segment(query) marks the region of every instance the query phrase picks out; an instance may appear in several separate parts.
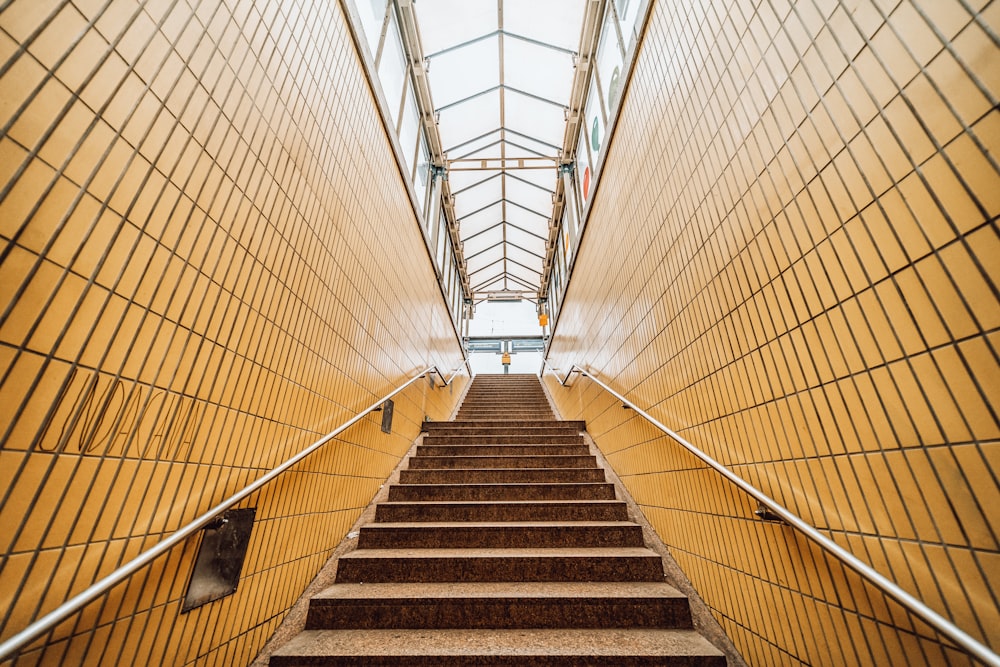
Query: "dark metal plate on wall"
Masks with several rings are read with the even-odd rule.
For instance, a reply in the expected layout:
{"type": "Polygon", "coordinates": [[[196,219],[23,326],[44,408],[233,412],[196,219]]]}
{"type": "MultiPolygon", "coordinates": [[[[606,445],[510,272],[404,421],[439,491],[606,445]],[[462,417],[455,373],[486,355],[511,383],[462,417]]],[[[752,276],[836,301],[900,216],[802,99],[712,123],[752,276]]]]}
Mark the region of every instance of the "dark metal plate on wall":
{"type": "Polygon", "coordinates": [[[394,405],[393,400],[388,399],[383,403],[382,410],[382,419],[381,430],[385,433],[391,433],[394,405]]]}
{"type": "Polygon", "coordinates": [[[255,515],[256,508],[227,510],[217,522],[204,529],[200,547],[181,611],[183,613],[207,603],[227,596],[236,591],[248,546],[255,515]]]}

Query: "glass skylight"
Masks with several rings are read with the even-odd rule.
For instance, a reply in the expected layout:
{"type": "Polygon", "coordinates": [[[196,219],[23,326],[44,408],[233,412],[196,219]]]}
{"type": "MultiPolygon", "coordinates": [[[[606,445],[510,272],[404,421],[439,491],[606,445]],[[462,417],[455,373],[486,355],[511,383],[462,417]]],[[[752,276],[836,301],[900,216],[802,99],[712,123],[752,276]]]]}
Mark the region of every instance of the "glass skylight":
{"type": "Polygon", "coordinates": [[[414,0],[414,7],[443,149],[446,153],[449,182],[473,290],[535,292],[539,288],[562,146],[574,72],[574,57],[580,38],[586,0],[503,0],[472,2],[468,0],[414,0]]]}

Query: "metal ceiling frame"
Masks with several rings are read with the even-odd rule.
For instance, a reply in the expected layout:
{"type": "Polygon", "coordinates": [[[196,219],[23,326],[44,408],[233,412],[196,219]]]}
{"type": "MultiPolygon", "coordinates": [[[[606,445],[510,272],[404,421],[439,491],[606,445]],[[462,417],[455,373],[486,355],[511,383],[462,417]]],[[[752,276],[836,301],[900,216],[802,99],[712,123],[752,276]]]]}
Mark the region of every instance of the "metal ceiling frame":
{"type": "Polygon", "coordinates": [[[428,60],[452,51],[454,51],[490,38],[502,35],[520,40],[521,41],[567,54],[573,56],[578,55],[576,51],[538,40],[505,30],[502,28],[479,36],[465,42],[451,46],[425,56],[428,60]]]}
{"type": "MultiPolygon", "coordinates": [[[[412,0],[395,0],[389,4],[395,6],[397,13],[397,22],[405,56],[412,74],[411,79],[422,126],[429,153],[429,161],[432,168],[444,171],[446,167],[446,156],[442,148],[430,87],[426,74],[427,61],[424,55],[412,0]]],[[[468,301],[472,299],[473,294],[461,249],[461,242],[458,225],[453,206],[453,198],[446,177],[440,179],[440,194],[444,216],[454,252],[454,260],[458,269],[462,286],[464,300],[468,301]]],[[[435,224],[431,221],[426,221],[428,226],[435,224]]]]}
{"type": "MultiPolygon", "coordinates": [[[[427,54],[422,50],[414,0],[394,0],[400,19],[400,30],[415,82],[415,90],[433,166],[447,173],[470,171],[494,172],[452,191],[446,177],[441,188],[443,206],[467,298],[477,300],[479,290],[500,281],[503,289],[516,285],[534,290],[539,297],[544,296],[565,200],[564,179],[560,177],[560,168],[573,162],[591,73],[593,68],[606,0],[583,0],[581,29],[578,51],[505,29],[505,0],[495,0],[496,29],[427,54]],[[498,83],[438,107],[433,107],[427,73],[434,59],[491,39],[496,39],[498,83]],[[560,101],[513,86],[508,78],[505,43],[508,38],[570,56],[575,70],[568,100],[560,101]],[[462,105],[495,93],[499,107],[499,126],[444,149],[437,126],[443,112],[450,112],[448,119],[456,119],[462,105]],[[542,139],[508,127],[507,108],[516,99],[533,100],[562,110],[566,121],[560,147],[553,138],[542,139]],[[461,217],[457,216],[456,203],[473,194],[478,187],[493,183],[499,176],[500,198],[461,217]],[[462,221],[499,207],[499,211],[488,213],[497,220],[463,239],[461,233],[462,221]],[[554,204],[552,210],[544,213],[526,203],[539,203],[537,195],[518,187],[515,194],[507,188],[516,181],[548,194],[554,204]],[[499,240],[465,258],[463,244],[484,234],[499,232],[499,240]],[[507,236],[515,230],[545,244],[543,254],[530,250],[507,236]],[[551,170],[553,183],[551,188],[540,184],[541,177],[526,178],[517,174],[523,170],[551,170]],[[511,247],[541,261],[536,269],[514,258],[507,252],[511,247]],[[488,258],[499,251],[499,258],[475,271],[469,271],[468,260],[488,258]],[[498,263],[504,270],[485,283],[473,279],[498,263]],[[519,224],[508,219],[515,209],[531,214],[519,224]],[[534,282],[527,280],[520,270],[539,276],[534,282]],[[483,157],[483,152],[492,152],[495,157],[483,157]],[[510,152],[523,155],[515,158],[510,152]]],[[[525,66],[525,53],[517,53],[518,65],[525,66]]],[[[569,36],[564,32],[559,41],[565,44],[569,36]]],[[[490,68],[495,60],[489,56],[490,68]]]]}
{"type": "Polygon", "coordinates": [[[560,147],[541,140],[537,138],[518,131],[511,128],[502,127],[498,127],[494,129],[468,140],[444,149],[445,154],[478,140],[487,137],[492,134],[505,131],[536,142],[545,146],[551,148],[555,151],[561,151],[560,147]]]}
{"type": "MultiPolygon", "coordinates": [[[[607,0],[587,0],[580,40],[580,51],[577,58],[560,159],[560,168],[566,167],[571,168],[575,163],[579,134],[584,121],[585,107],[590,87],[592,69],[596,71],[596,57],[607,0]]],[[[545,260],[538,293],[540,299],[547,298],[548,286],[560,231],[560,223],[566,203],[565,179],[559,177],[557,181],[545,260]]]]}
{"type": "Polygon", "coordinates": [[[558,102],[502,83],[477,92],[455,101],[454,101],[433,110],[436,114],[456,107],[493,92],[502,91],[510,91],[521,95],[559,108],[566,112],[567,106],[558,102]]]}

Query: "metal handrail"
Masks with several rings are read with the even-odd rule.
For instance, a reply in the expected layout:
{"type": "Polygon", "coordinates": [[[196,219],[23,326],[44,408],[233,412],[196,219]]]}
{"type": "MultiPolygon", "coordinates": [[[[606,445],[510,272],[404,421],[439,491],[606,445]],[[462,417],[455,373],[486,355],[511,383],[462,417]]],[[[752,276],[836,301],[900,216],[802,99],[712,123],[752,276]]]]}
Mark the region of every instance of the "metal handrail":
{"type": "MultiPolygon", "coordinates": [[[[38,620],[0,644],[0,661],[13,657],[18,651],[62,622],[157,558],[212,522],[225,510],[250,495],[311,454],[419,379],[435,373],[444,381],[444,377],[436,365],[425,369],[402,385],[369,406],[349,420],[244,488],[219,503],[189,523],[181,527],[165,539],[113,571],[38,620]]],[[[442,386],[448,386],[462,367],[460,366],[442,386]]]]}
{"type": "MultiPolygon", "coordinates": [[[[664,433],[749,495],[758,501],[787,523],[877,588],[943,635],[949,638],[969,654],[990,667],[1000,667],[1000,656],[892,581],[820,532],[815,528],[670,429],[580,366],[574,364],[560,382],[564,387],[572,374],[576,373],[589,378],[664,433]]],[[[548,365],[558,380],[558,370],[543,359],[543,368],[548,365]]]]}
{"type": "Polygon", "coordinates": [[[458,368],[454,369],[450,377],[446,379],[437,366],[430,367],[424,374],[430,374],[432,373],[437,374],[440,379],[444,381],[441,387],[450,385],[454,379],[462,369],[464,365],[469,372],[470,378],[472,375],[472,370],[467,356],[458,368]]]}

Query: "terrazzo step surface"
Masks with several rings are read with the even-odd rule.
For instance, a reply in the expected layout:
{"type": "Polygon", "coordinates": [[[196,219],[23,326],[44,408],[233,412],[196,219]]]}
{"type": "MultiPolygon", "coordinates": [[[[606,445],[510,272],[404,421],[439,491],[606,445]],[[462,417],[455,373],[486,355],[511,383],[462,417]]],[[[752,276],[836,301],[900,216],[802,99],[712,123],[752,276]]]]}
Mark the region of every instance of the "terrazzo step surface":
{"type": "Polygon", "coordinates": [[[464,581],[469,582],[526,581],[663,581],[662,561],[658,554],[643,547],[614,547],[610,548],[547,549],[480,549],[476,548],[454,549],[358,549],[340,557],[336,582],[441,582],[464,581]]]}
{"type": "Polygon", "coordinates": [[[472,521],[480,522],[509,521],[621,521],[628,520],[627,504],[619,500],[566,501],[552,500],[548,501],[452,501],[420,502],[383,502],[376,506],[375,522],[431,522],[472,521]]]}
{"type": "Polygon", "coordinates": [[[691,667],[725,667],[725,656],[693,630],[683,629],[535,629],[338,630],[306,630],[271,656],[271,665],[278,667],[311,667],[319,665],[388,666],[432,665],[437,666],[523,665],[580,667],[581,665],[691,667]]]}
{"type": "Polygon", "coordinates": [[[444,444],[437,444],[433,445],[423,444],[418,446],[416,456],[496,456],[519,457],[523,455],[536,456],[556,456],[565,455],[584,456],[589,455],[589,448],[584,444],[444,444]]]}
{"type": "Polygon", "coordinates": [[[437,500],[450,501],[477,500],[485,501],[514,500],[613,500],[615,496],[614,486],[606,482],[575,484],[571,483],[553,484],[549,483],[529,484],[417,484],[395,485],[390,488],[388,497],[389,501],[433,501],[437,500]]]}
{"type": "MultiPolygon", "coordinates": [[[[450,431],[466,433],[468,431],[484,431],[491,432],[496,429],[500,429],[505,432],[535,432],[552,430],[578,433],[586,429],[586,421],[558,421],[554,419],[528,421],[513,425],[506,421],[491,422],[487,420],[458,420],[447,422],[426,421],[422,423],[422,428],[432,434],[439,431],[450,431]]],[[[478,433],[467,433],[475,436],[478,433]]]]}
{"type": "Polygon", "coordinates": [[[466,456],[415,456],[410,459],[409,465],[411,469],[484,468],[542,468],[546,467],[563,468],[596,467],[596,457],[592,455],[562,455],[540,456],[533,455],[515,456],[466,456]]]}
{"type": "Polygon", "coordinates": [[[537,376],[497,375],[475,377],[454,422],[424,422],[424,436],[374,511],[374,520],[360,528],[356,549],[338,558],[336,584],[310,600],[305,630],[271,656],[271,665],[394,665],[670,665],[696,667],[724,667],[725,657],[692,629],[689,600],[665,583],[662,557],[645,546],[642,528],[629,517],[628,505],[620,499],[583,438],[584,421],[556,421],[537,376]]]}
{"type": "Polygon", "coordinates": [[[576,548],[625,546],[630,547],[644,547],[642,532],[639,525],[628,521],[563,521],[483,522],[462,521],[458,522],[423,522],[373,523],[362,527],[359,532],[358,549],[473,548],[576,548]]]}
{"type": "Polygon", "coordinates": [[[691,618],[687,598],[668,584],[644,582],[619,583],[570,582],[525,584],[513,582],[492,583],[387,583],[342,584],[332,586],[311,599],[306,622],[306,629],[423,628],[555,628],[571,626],[581,628],[617,627],[622,628],[691,628],[691,618]]]}
{"type": "Polygon", "coordinates": [[[501,468],[495,469],[483,468],[481,469],[409,469],[400,471],[400,484],[429,484],[433,483],[450,484],[499,483],[568,483],[601,482],[607,478],[602,470],[595,468],[501,468]]]}
{"type": "Polygon", "coordinates": [[[464,434],[448,435],[434,433],[424,438],[422,445],[428,447],[432,446],[483,445],[522,445],[535,444],[544,445],[571,444],[581,444],[585,442],[579,434],[547,434],[541,435],[517,434],[468,435],[464,434]]]}

